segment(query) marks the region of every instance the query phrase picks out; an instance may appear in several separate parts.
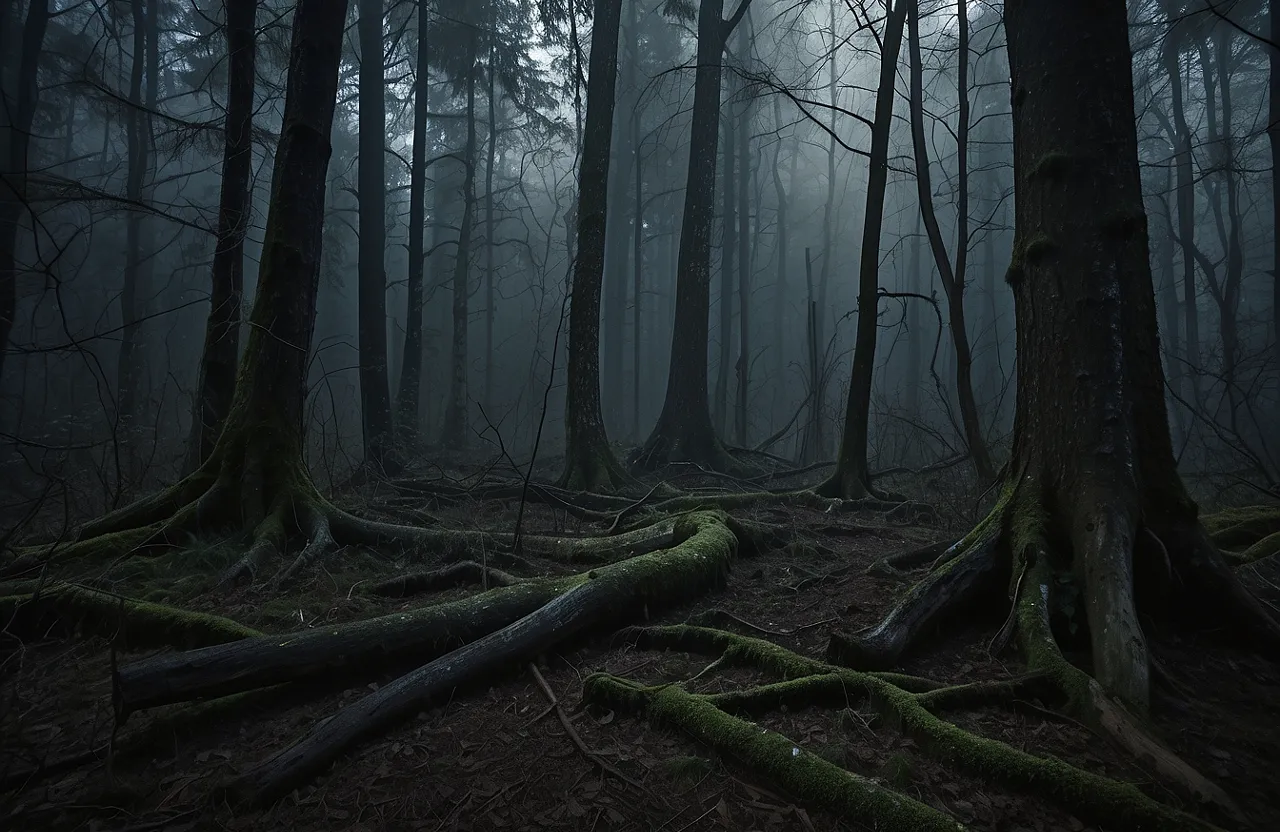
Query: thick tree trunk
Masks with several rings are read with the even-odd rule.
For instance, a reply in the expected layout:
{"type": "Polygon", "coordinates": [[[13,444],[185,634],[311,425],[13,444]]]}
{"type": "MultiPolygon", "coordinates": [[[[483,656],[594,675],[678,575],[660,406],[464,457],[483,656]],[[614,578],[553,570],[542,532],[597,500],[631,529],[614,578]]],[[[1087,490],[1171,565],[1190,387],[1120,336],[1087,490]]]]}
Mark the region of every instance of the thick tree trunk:
{"type": "Polygon", "coordinates": [[[212,269],[211,296],[191,438],[189,467],[192,471],[204,464],[216,443],[234,395],[243,297],[244,241],[251,218],[252,132],[256,43],[255,25],[257,0],[231,0],[227,4],[228,92],[218,234],[212,269]]]}
{"type": "Polygon", "coordinates": [[[385,248],[386,244],[385,109],[385,90],[383,47],[383,0],[360,0],[359,34],[361,58],[359,76],[359,227],[358,280],[359,320],[358,329],[362,424],[366,462],[379,469],[386,465],[392,428],[387,361],[385,248]]]}
{"type": "Polygon", "coordinates": [[[470,400],[468,380],[469,370],[468,348],[469,270],[474,217],[475,189],[475,163],[477,139],[475,108],[475,71],[476,35],[471,35],[469,70],[467,82],[467,136],[464,154],[466,167],[463,191],[464,205],[457,246],[455,266],[452,284],[452,339],[450,387],[448,403],[440,442],[447,447],[458,448],[468,444],[470,400]]]}
{"type": "Polygon", "coordinates": [[[708,321],[710,302],[710,255],[715,183],[715,166],[721,91],[721,58],[725,40],[741,18],[751,0],[742,0],[730,21],[722,20],[723,0],[702,0],[699,8],[697,62],[687,180],[678,259],[675,320],[666,394],[659,420],[636,460],[641,467],[654,468],[675,460],[692,461],[721,471],[734,466],[712,427],[707,386],[708,321]]]}
{"type": "Polygon", "coordinates": [[[877,331],[880,247],[888,169],[888,154],[894,102],[894,85],[907,10],[914,0],[897,0],[886,18],[870,151],[867,195],[860,257],[857,326],[853,364],[841,444],[836,469],[830,478],[818,487],[819,494],[853,500],[870,494],[868,455],[868,441],[872,380],[877,331]]]}
{"type": "MultiPolygon", "coordinates": [[[[632,119],[632,144],[634,149],[633,216],[632,231],[633,300],[632,377],[633,389],[632,406],[633,410],[630,437],[634,442],[640,437],[643,352],[642,326],[643,320],[643,253],[644,215],[642,195],[643,174],[639,115],[632,119]]],[[[631,31],[635,31],[635,16],[636,2],[631,5],[631,31]]]]}
{"type": "Polygon", "coordinates": [[[624,475],[609,446],[601,411],[599,352],[600,324],[600,300],[606,242],[610,151],[612,139],[621,0],[595,0],[595,15],[590,49],[586,122],[579,180],[577,254],[574,265],[569,327],[569,349],[566,412],[566,465],[561,482],[572,489],[591,490],[620,484],[624,475]]]}
{"type": "Polygon", "coordinates": [[[419,417],[419,397],[421,386],[423,342],[424,277],[426,258],[424,242],[426,207],[426,154],[430,142],[427,132],[428,115],[429,65],[428,36],[430,18],[427,4],[418,4],[418,36],[415,78],[413,124],[413,142],[410,175],[410,196],[407,289],[407,313],[403,353],[396,405],[399,427],[408,436],[416,436],[421,428],[419,417]]]}
{"type": "Polygon", "coordinates": [[[910,95],[911,125],[920,211],[946,296],[955,360],[956,391],[967,447],[979,480],[985,483],[994,479],[995,471],[983,432],[973,389],[971,352],[965,316],[964,297],[968,259],[969,189],[968,170],[969,104],[968,74],[969,46],[967,11],[961,6],[958,16],[958,74],[959,104],[957,138],[957,185],[958,191],[955,266],[950,261],[933,206],[929,158],[924,127],[923,66],[920,51],[917,0],[904,0],[912,6],[908,14],[909,46],[911,69],[910,95]]]}
{"type": "MultiPolygon", "coordinates": [[[[4,379],[3,372],[17,309],[17,277],[19,270],[17,255],[20,224],[26,208],[26,182],[32,122],[38,102],[38,64],[50,15],[48,0],[32,0],[24,22],[18,47],[0,59],[5,62],[3,84],[0,93],[3,97],[3,110],[0,114],[0,383],[4,379]]],[[[13,43],[4,29],[0,29],[0,49],[13,43]]],[[[5,23],[14,22],[11,16],[5,23]]]]}

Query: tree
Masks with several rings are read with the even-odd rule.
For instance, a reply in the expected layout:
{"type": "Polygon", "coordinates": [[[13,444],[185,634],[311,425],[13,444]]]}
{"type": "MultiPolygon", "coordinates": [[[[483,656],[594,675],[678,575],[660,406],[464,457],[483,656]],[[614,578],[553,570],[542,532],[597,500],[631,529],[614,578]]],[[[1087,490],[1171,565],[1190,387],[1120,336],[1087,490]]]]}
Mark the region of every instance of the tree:
{"type": "Polygon", "coordinates": [[[204,463],[216,444],[234,394],[243,290],[243,246],[251,215],[250,183],[252,171],[252,127],[256,41],[255,34],[256,0],[231,0],[225,8],[228,57],[228,95],[217,243],[212,268],[210,308],[205,337],[190,448],[190,465],[194,470],[204,463]]]}
{"type": "Polygon", "coordinates": [[[600,305],[606,241],[610,151],[612,139],[622,0],[595,0],[591,39],[585,123],[580,167],[577,219],[577,255],[574,261],[570,312],[566,409],[566,464],[561,480],[566,487],[590,491],[622,484],[627,478],[609,446],[601,410],[600,381],[600,305]]]}
{"type": "Polygon", "coordinates": [[[698,12],[698,38],[688,171],[677,268],[676,311],[666,394],[658,421],[635,460],[641,468],[656,469],[671,461],[691,461],[720,471],[735,467],[712,427],[707,388],[708,321],[710,306],[710,259],[723,51],[727,39],[744,15],[751,0],[742,0],[729,20],[722,19],[724,0],[702,0],[698,12]]]}
{"type": "Polygon", "coordinates": [[[359,201],[358,328],[361,407],[366,462],[380,469],[387,464],[392,425],[387,363],[386,322],[385,225],[386,203],[385,146],[386,119],[383,44],[383,0],[360,0],[358,29],[361,55],[359,77],[359,166],[358,179],[359,201]]]}
{"type": "Polygon", "coordinates": [[[979,479],[987,483],[994,479],[995,471],[983,432],[973,391],[971,352],[965,317],[964,295],[968,262],[969,220],[968,138],[970,128],[968,95],[969,34],[968,15],[963,4],[958,9],[958,70],[957,183],[956,249],[954,268],[949,258],[933,205],[929,158],[924,127],[923,68],[920,46],[918,0],[908,0],[908,35],[910,59],[910,116],[919,206],[923,222],[946,296],[955,358],[956,390],[967,447],[979,479]]]}
{"type": "Polygon", "coordinates": [[[76,542],[60,550],[59,558],[95,560],[122,557],[154,545],[175,545],[191,533],[234,526],[252,532],[252,544],[236,572],[250,569],[284,546],[286,538],[300,533],[309,540],[297,563],[307,562],[333,546],[330,518],[349,517],[329,504],[314,487],[302,461],[305,385],[319,279],[326,183],[347,0],[299,0],[294,16],[291,55],[283,120],[275,161],[257,290],[245,352],[239,366],[234,395],[220,437],[203,465],[171,487],[83,526],[76,542]]]}
{"type": "MultiPolygon", "coordinates": [[[[19,228],[26,205],[26,183],[31,129],[39,94],[37,68],[50,15],[48,0],[32,0],[22,27],[18,49],[9,50],[10,42],[4,27],[0,27],[0,46],[6,53],[0,71],[0,94],[3,98],[0,114],[0,247],[0,380],[17,309],[17,249],[19,228]]],[[[11,4],[6,2],[4,15],[9,18],[11,4]]]]}
{"type": "Polygon", "coordinates": [[[853,363],[840,449],[834,473],[816,489],[823,496],[856,499],[871,494],[867,448],[878,312],[880,246],[888,172],[889,143],[895,95],[894,85],[906,14],[912,0],[898,0],[890,10],[885,24],[875,110],[873,118],[866,203],[859,266],[857,325],[853,363]]]}
{"type": "Polygon", "coordinates": [[[427,135],[429,78],[429,52],[428,48],[429,14],[427,2],[419,2],[417,9],[418,21],[414,92],[413,141],[410,177],[409,233],[407,289],[407,315],[401,373],[397,390],[396,406],[399,428],[405,435],[416,435],[419,427],[419,401],[422,367],[425,252],[424,239],[425,232],[427,147],[431,141],[427,135]]]}
{"type": "Polygon", "coordinates": [[[1030,666],[1048,672],[1077,718],[1112,735],[1168,776],[1197,791],[1216,789],[1149,736],[1138,721],[1150,702],[1147,642],[1134,605],[1140,591],[1149,611],[1183,625],[1205,620],[1224,622],[1273,649],[1280,648],[1280,627],[1237,580],[1211,541],[1178,475],[1169,434],[1138,160],[1127,22],[1124,4],[1101,2],[1063,4],[1048,0],[1016,0],[1005,4],[1013,109],[1017,244],[1007,278],[1014,292],[1019,374],[1013,456],[1001,498],[989,517],[940,559],[943,563],[909,592],[880,624],[858,637],[834,636],[831,652],[866,667],[889,664],[945,615],[1005,585],[1016,595],[1006,628],[1015,630],[1030,666]],[[1064,658],[1050,611],[1070,616],[1091,645],[1093,677],[1064,658]],[[1068,601],[1078,591],[1082,605],[1068,601]]]}

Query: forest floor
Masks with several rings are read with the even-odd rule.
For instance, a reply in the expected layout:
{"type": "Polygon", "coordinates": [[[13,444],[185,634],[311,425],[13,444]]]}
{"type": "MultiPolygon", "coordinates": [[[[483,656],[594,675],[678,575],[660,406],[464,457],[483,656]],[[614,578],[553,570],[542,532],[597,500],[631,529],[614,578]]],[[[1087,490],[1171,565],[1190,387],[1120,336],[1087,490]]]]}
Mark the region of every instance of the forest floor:
{"type": "MultiPolygon", "coordinates": [[[[216,785],[289,744],[318,721],[397,675],[337,680],[210,723],[183,724],[160,731],[144,753],[107,760],[113,730],[112,668],[117,657],[105,638],[50,636],[0,648],[0,828],[31,830],[543,830],[854,830],[872,827],[801,806],[770,784],[676,732],[631,715],[578,707],[584,677],[598,669],[652,684],[690,679],[708,664],[707,657],[635,649],[595,633],[543,656],[536,664],[592,758],[574,745],[529,666],[515,667],[480,687],[466,689],[345,756],[332,769],[267,810],[239,813],[208,799],[216,785]],[[91,751],[97,755],[66,773],[29,782],[14,777],[32,766],[91,751]]],[[[962,519],[953,528],[897,524],[883,513],[827,511],[780,506],[733,514],[794,531],[806,545],[738,560],[724,588],[690,605],[655,615],[650,623],[677,623],[718,609],[724,628],[769,639],[804,655],[822,657],[831,630],[851,632],[876,622],[920,573],[869,571],[877,559],[962,533],[962,519]]],[[[1280,829],[1275,760],[1280,760],[1280,666],[1204,636],[1158,634],[1153,655],[1177,679],[1177,693],[1156,685],[1151,718],[1166,744],[1233,795],[1257,829],[1280,829]]],[[[271,634],[332,625],[469,594],[464,588],[393,600],[361,593],[361,587],[408,569],[405,559],[345,548],[314,566],[302,582],[277,595],[260,583],[226,593],[212,591],[217,576],[240,552],[197,542],[111,588],[118,593],[219,614],[271,634]]],[[[1051,804],[935,764],[864,701],[844,707],[781,711],[757,720],[810,752],[947,812],[974,830],[1100,830],[1051,804]]],[[[1056,756],[1088,771],[1130,782],[1163,802],[1183,804],[1123,752],[1081,725],[1033,702],[961,712],[947,717],[965,729],[1035,754],[1056,756]]],[[[900,671],[948,683],[1009,678],[1025,670],[1011,647],[993,657],[988,647],[1005,611],[997,609],[951,625],[936,643],[903,661],[900,671]]],[[[518,500],[463,503],[409,517],[367,486],[342,502],[388,519],[463,528],[511,529],[518,500]]],[[[528,504],[523,522],[527,533],[601,533],[604,525],[578,521],[551,506],[528,504]]],[[[1242,569],[1243,580],[1269,603],[1280,608],[1280,564],[1273,558],[1242,569]]],[[[761,683],[754,670],[732,669],[694,679],[689,690],[709,693],[761,683]]],[[[125,728],[134,729],[181,706],[133,714],[125,728]]],[[[568,565],[532,559],[528,563],[547,574],[573,572],[568,565]]]]}

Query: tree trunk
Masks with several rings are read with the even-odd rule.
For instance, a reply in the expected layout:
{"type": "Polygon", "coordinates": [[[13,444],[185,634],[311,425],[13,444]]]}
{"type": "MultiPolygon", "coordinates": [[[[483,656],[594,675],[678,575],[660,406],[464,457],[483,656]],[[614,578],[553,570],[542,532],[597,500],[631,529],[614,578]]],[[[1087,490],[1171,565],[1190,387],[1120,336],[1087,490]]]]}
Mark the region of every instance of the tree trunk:
{"type": "Polygon", "coordinates": [[[243,246],[251,218],[252,126],[255,72],[257,0],[228,0],[226,11],[228,62],[228,87],[223,170],[220,201],[218,236],[212,268],[211,297],[190,446],[189,469],[194,470],[204,464],[216,444],[234,393],[243,297],[243,246]]]}
{"type": "MultiPolygon", "coordinates": [[[[772,178],[777,205],[776,270],[774,289],[772,294],[773,362],[773,383],[784,389],[787,357],[785,332],[787,318],[786,311],[790,303],[788,283],[789,230],[788,225],[788,196],[781,177],[782,122],[780,96],[774,95],[773,100],[774,127],[778,133],[772,169],[772,178]]],[[[771,414],[773,419],[778,419],[782,412],[775,406],[771,414]]]]}
{"type": "Polygon", "coordinates": [[[924,126],[923,76],[918,20],[918,0],[904,0],[912,6],[908,14],[908,36],[911,68],[910,95],[911,124],[919,205],[928,238],[947,298],[949,319],[955,358],[955,372],[957,395],[967,447],[979,480],[986,484],[995,478],[995,471],[983,432],[973,390],[971,353],[965,316],[964,296],[968,258],[968,210],[969,206],[968,157],[969,120],[968,81],[969,42],[967,13],[962,6],[958,14],[958,79],[959,101],[957,140],[957,186],[958,190],[955,265],[951,264],[933,206],[929,161],[924,126]]]}
{"type": "MultiPolygon", "coordinates": [[[[13,65],[3,68],[7,77],[0,93],[3,97],[3,110],[0,115],[0,177],[5,184],[0,189],[0,383],[4,379],[3,372],[17,309],[17,252],[20,224],[26,208],[26,181],[31,130],[39,95],[38,64],[50,15],[48,0],[32,0],[22,28],[20,48],[0,60],[13,65]]],[[[4,29],[0,29],[0,47],[8,46],[9,40],[4,29]]]]}
{"type": "MultiPolygon", "coordinates": [[[[749,182],[751,171],[750,130],[752,108],[749,93],[742,84],[744,97],[736,117],[738,165],[737,213],[738,275],[737,295],[739,308],[738,334],[739,342],[736,376],[735,442],[740,447],[747,447],[750,355],[750,306],[751,298],[750,283],[752,263],[751,253],[750,204],[749,182]]],[[[744,63],[751,43],[748,25],[740,28],[739,51],[744,63]]]]}
{"type": "Polygon", "coordinates": [[[566,465],[561,482],[567,487],[587,491],[620,484],[625,477],[610,448],[601,412],[599,355],[601,286],[603,281],[607,225],[609,170],[617,71],[621,0],[596,0],[590,50],[586,121],[579,179],[577,253],[574,265],[569,327],[569,345],[566,411],[566,465]]]}
{"type": "MultiPolygon", "coordinates": [[[[639,115],[632,119],[632,141],[634,156],[634,171],[633,194],[634,200],[632,244],[633,288],[633,332],[632,355],[633,409],[630,435],[633,441],[640,437],[643,342],[642,335],[643,309],[643,265],[642,254],[644,226],[644,216],[642,194],[643,177],[639,115]]],[[[635,31],[636,2],[631,5],[631,31],[635,31]]]]}
{"type": "Polygon", "coordinates": [[[1199,386],[1200,354],[1197,299],[1195,275],[1195,232],[1196,228],[1192,138],[1186,119],[1183,97],[1181,62],[1177,38],[1170,38],[1163,47],[1163,61],[1169,82],[1173,123],[1176,131],[1175,163],[1178,240],[1182,261],[1183,306],[1184,318],[1186,374],[1187,388],[1183,391],[1194,405],[1200,398],[1199,386]]]}
{"type": "Polygon", "coordinates": [[[493,188],[498,136],[497,77],[495,58],[497,39],[491,35],[487,69],[488,79],[487,101],[488,113],[488,134],[485,185],[485,382],[483,401],[486,412],[493,413],[494,341],[494,326],[496,298],[494,256],[495,252],[494,235],[495,229],[493,188]]]}
{"type": "Polygon", "coordinates": [[[476,120],[475,113],[475,72],[476,34],[470,37],[470,56],[467,83],[467,136],[465,150],[464,204],[458,239],[454,274],[452,284],[452,340],[450,389],[447,410],[440,443],[452,449],[469,444],[468,333],[469,267],[475,196],[476,120]]]}
{"type": "Polygon", "coordinates": [[[359,345],[359,371],[365,455],[366,462],[379,469],[387,465],[392,426],[387,361],[385,248],[386,244],[385,95],[383,44],[383,0],[360,0],[358,25],[361,57],[359,76],[359,251],[358,255],[359,345]]]}
{"type": "Polygon", "coordinates": [[[888,154],[894,102],[894,85],[907,10],[915,0],[898,0],[888,14],[885,26],[870,151],[867,195],[860,257],[857,326],[853,364],[841,443],[836,470],[817,490],[825,496],[855,499],[871,494],[868,460],[868,434],[877,328],[880,246],[888,168],[888,154]]]}
{"type": "Polygon", "coordinates": [[[407,291],[407,313],[403,353],[396,405],[399,427],[407,436],[416,436],[420,430],[419,403],[422,369],[424,284],[426,257],[424,241],[426,209],[426,153],[430,141],[427,134],[428,113],[429,67],[428,35],[430,18],[427,4],[418,4],[418,36],[415,78],[413,124],[413,142],[410,175],[410,189],[407,291]]]}
{"type": "Polygon", "coordinates": [[[736,278],[737,236],[738,229],[736,214],[737,203],[736,150],[736,130],[733,113],[736,103],[731,99],[726,109],[726,115],[722,122],[725,139],[722,176],[724,185],[722,216],[723,229],[721,250],[720,295],[717,306],[719,319],[718,338],[718,356],[714,397],[712,411],[716,430],[721,435],[728,435],[729,381],[733,332],[733,285],[736,278]]]}
{"type": "Polygon", "coordinates": [[[656,426],[636,459],[641,467],[652,469],[677,460],[695,462],[719,471],[735,467],[712,427],[707,392],[708,321],[710,302],[710,259],[720,101],[721,57],[726,39],[741,18],[751,0],[742,0],[730,21],[722,20],[723,0],[702,0],[699,8],[697,61],[686,189],[678,259],[675,319],[667,387],[663,408],[656,426]]]}
{"type": "MultiPolygon", "coordinates": [[[[923,415],[921,405],[921,391],[924,381],[923,372],[923,333],[918,299],[907,299],[906,319],[908,334],[905,381],[906,393],[905,409],[909,418],[923,425],[923,415]]],[[[917,212],[916,226],[909,248],[908,277],[908,292],[923,293],[925,288],[922,273],[923,223],[922,212],[917,212]]],[[[908,456],[911,464],[918,462],[920,455],[916,450],[918,443],[913,441],[909,444],[912,449],[908,456]]]]}
{"type": "Polygon", "coordinates": [[[1272,336],[1274,372],[1280,380],[1280,3],[1276,0],[1268,0],[1268,13],[1270,29],[1270,42],[1268,46],[1268,79],[1269,101],[1267,130],[1272,166],[1272,227],[1273,241],[1272,245],[1273,261],[1270,274],[1272,281],[1272,336]]]}
{"type": "MultiPolygon", "coordinates": [[[[137,209],[128,212],[126,223],[126,260],[120,297],[121,317],[120,343],[117,367],[117,419],[127,428],[131,426],[139,404],[138,399],[145,369],[145,347],[141,343],[143,310],[139,308],[140,298],[145,298],[149,289],[150,259],[143,255],[145,215],[137,209]]],[[[149,157],[149,122],[144,112],[143,83],[145,74],[147,46],[146,15],[144,0],[131,0],[133,30],[129,98],[130,107],[127,118],[128,162],[126,184],[126,200],[135,205],[141,204],[149,157]]]]}

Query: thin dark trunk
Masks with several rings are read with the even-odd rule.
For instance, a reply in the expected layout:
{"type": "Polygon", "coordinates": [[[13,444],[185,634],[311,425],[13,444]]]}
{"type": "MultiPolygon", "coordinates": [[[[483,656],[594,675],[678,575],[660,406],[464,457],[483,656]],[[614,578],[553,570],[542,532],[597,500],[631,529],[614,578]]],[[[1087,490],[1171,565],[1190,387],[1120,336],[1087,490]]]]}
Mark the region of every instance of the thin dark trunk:
{"type": "Polygon", "coordinates": [[[410,192],[407,289],[407,313],[402,364],[397,394],[398,427],[408,435],[415,435],[420,431],[419,400],[422,372],[424,281],[426,260],[424,240],[426,209],[426,158],[429,139],[427,134],[429,74],[428,30],[430,19],[427,4],[418,4],[418,37],[415,79],[413,125],[413,143],[410,176],[410,192]]]}
{"type": "Polygon", "coordinates": [[[909,48],[911,68],[910,95],[911,125],[920,211],[946,296],[952,338],[957,395],[966,442],[977,476],[985,483],[995,478],[995,471],[983,432],[973,391],[971,353],[965,317],[964,296],[968,258],[968,138],[969,134],[968,45],[968,23],[966,11],[961,7],[958,17],[958,75],[959,105],[957,143],[957,184],[958,192],[955,264],[950,261],[932,203],[931,179],[924,127],[923,68],[920,47],[917,0],[904,0],[912,6],[908,14],[909,48]]]}
{"type": "Polygon", "coordinates": [[[666,395],[661,415],[637,460],[643,467],[657,467],[673,460],[688,460],[723,470],[734,466],[712,427],[708,399],[707,378],[708,322],[710,307],[710,259],[721,87],[721,58],[726,38],[742,17],[750,0],[742,0],[730,21],[722,20],[723,0],[701,0],[698,23],[698,42],[687,180],[678,259],[675,318],[666,395]]]}
{"type": "MultiPolygon", "coordinates": [[[[776,270],[772,299],[773,303],[772,319],[773,339],[773,384],[784,385],[786,363],[785,336],[786,309],[789,301],[788,292],[787,269],[788,245],[787,194],[781,178],[781,150],[783,141],[780,132],[776,141],[772,170],[772,178],[777,205],[776,270]]],[[[773,96],[773,110],[775,130],[781,131],[782,126],[780,96],[773,96]]],[[[770,415],[777,419],[780,412],[776,406],[770,415]]]]}
{"type": "Polygon", "coordinates": [[[1172,116],[1175,129],[1175,163],[1178,240],[1182,261],[1182,277],[1186,372],[1184,376],[1188,386],[1184,392],[1194,404],[1200,399],[1199,386],[1200,354],[1194,247],[1196,226],[1192,139],[1185,113],[1181,64],[1177,39],[1172,39],[1164,45],[1163,60],[1170,87],[1172,116]]]}
{"type": "Polygon", "coordinates": [[[1280,0],[1268,0],[1268,11],[1270,31],[1270,43],[1268,47],[1269,101],[1267,133],[1272,165],[1272,244],[1273,260],[1271,272],[1273,294],[1272,299],[1272,340],[1274,371],[1280,379],[1280,45],[1280,0]]]}
{"type": "MultiPolygon", "coordinates": [[[[122,320],[117,369],[117,418],[127,425],[131,424],[138,407],[139,390],[145,366],[141,321],[145,313],[139,307],[140,299],[146,297],[149,259],[145,258],[143,250],[144,218],[142,212],[135,210],[129,213],[126,220],[126,261],[120,298],[122,320]]],[[[143,84],[146,65],[147,39],[146,10],[143,0],[131,0],[133,29],[129,97],[130,107],[127,118],[128,167],[126,181],[126,199],[135,204],[141,203],[148,162],[148,121],[143,110],[145,106],[143,84]]]]}
{"type": "Polygon", "coordinates": [[[877,330],[880,246],[888,171],[888,153],[894,103],[894,85],[906,14],[913,0],[898,0],[886,18],[870,152],[867,194],[859,267],[859,292],[854,356],[841,444],[835,472],[818,490],[825,495],[853,499],[870,493],[868,457],[868,441],[871,397],[877,330]]]}
{"type": "MultiPolygon", "coordinates": [[[[750,355],[750,282],[752,262],[751,251],[749,178],[751,173],[750,130],[752,106],[748,95],[743,101],[736,121],[739,184],[737,189],[738,249],[738,280],[737,293],[739,309],[738,333],[739,345],[736,369],[737,378],[735,429],[735,441],[741,447],[747,447],[750,355]]],[[[750,44],[749,30],[744,25],[741,29],[739,51],[745,61],[750,44]]]]}
{"type": "Polygon", "coordinates": [[[386,243],[385,94],[383,43],[383,0],[360,0],[359,34],[361,57],[359,76],[359,251],[358,255],[359,345],[359,372],[366,462],[380,468],[386,464],[392,427],[387,360],[385,248],[386,243]]]}
{"type": "Polygon", "coordinates": [[[737,201],[736,154],[736,130],[733,117],[734,102],[730,101],[728,115],[723,121],[725,138],[723,174],[724,187],[722,217],[723,227],[721,252],[720,295],[718,303],[719,327],[718,357],[714,399],[712,411],[717,432],[721,435],[728,435],[729,389],[733,327],[732,313],[733,299],[733,284],[736,278],[737,234],[738,229],[736,215],[737,201]]]}
{"type": "MultiPolygon", "coordinates": [[[[602,408],[608,423],[620,426],[625,408],[624,356],[628,283],[628,213],[625,209],[632,171],[634,109],[637,99],[635,85],[636,71],[635,66],[636,50],[628,49],[618,58],[620,79],[615,101],[609,189],[611,201],[607,231],[603,290],[602,371],[602,408]]],[[[628,15],[628,40],[634,41],[636,37],[635,21],[637,0],[627,0],[630,9],[628,15]]]]}
{"type": "Polygon", "coordinates": [[[209,458],[227,415],[234,392],[243,297],[244,241],[251,217],[252,131],[256,45],[255,33],[257,0],[229,0],[225,9],[228,56],[228,88],[223,171],[220,200],[218,238],[212,267],[211,304],[206,331],[191,441],[190,469],[198,468],[209,458]]]}
{"type": "MultiPolygon", "coordinates": [[[[905,409],[909,418],[919,422],[923,422],[920,395],[923,383],[923,338],[919,301],[915,299],[907,299],[906,320],[908,332],[905,383],[905,409]]],[[[923,224],[922,213],[917,212],[915,230],[910,243],[908,268],[909,276],[908,291],[922,294],[924,286],[922,275],[923,224]]],[[[913,450],[909,457],[912,463],[918,461],[919,454],[914,451],[918,444],[914,441],[910,443],[913,450]]]]}
{"type": "Polygon", "coordinates": [[[586,121],[579,179],[577,254],[574,265],[569,327],[568,372],[566,411],[566,466],[561,480],[566,486],[586,490],[619,484],[622,472],[609,447],[601,411],[599,351],[600,333],[600,305],[607,231],[608,192],[621,9],[621,0],[595,0],[589,63],[586,121]]]}
{"type": "Polygon", "coordinates": [[[469,268],[475,196],[475,162],[477,139],[475,108],[475,66],[476,37],[473,33],[471,40],[467,88],[467,136],[465,150],[464,207],[459,233],[452,287],[452,346],[449,402],[441,437],[442,445],[454,448],[468,444],[469,408],[468,373],[468,322],[469,268]]]}
{"type": "Polygon", "coordinates": [[[494,341],[494,324],[496,297],[495,293],[494,194],[493,188],[497,142],[499,131],[497,123],[498,118],[496,72],[495,64],[496,38],[491,36],[488,63],[488,138],[485,189],[486,198],[485,210],[485,384],[483,400],[486,412],[493,413],[494,341]]]}
{"type": "MultiPolygon", "coordinates": [[[[638,117],[632,119],[632,143],[634,150],[634,171],[633,194],[634,198],[632,254],[633,276],[633,380],[633,407],[631,437],[636,439],[640,438],[642,351],[643,291],[643,265],[642,256],[644,221],[642,193],[643,170],[640,149],[640,123],[638,117]]],[[[631,3],[632,27],[634,32],[636,2],[631,3]]]]}
{"type": "MultiPolygon", "coordinates": [[[[4,379],[3,372],[17,309],[17,252],[20,224],[26,208],[26,186],[31,128],[38,101],[38,64],[50,15],[48,0],[32,0],[22,28],[20,48],[0,59],[14,64],[13,87],[2,89],[3,110],[0,114],[0,185],[0,381],[4,379]]],[[[9,45],[7,31],[0,28],[0,47],[9,45]]]]}

